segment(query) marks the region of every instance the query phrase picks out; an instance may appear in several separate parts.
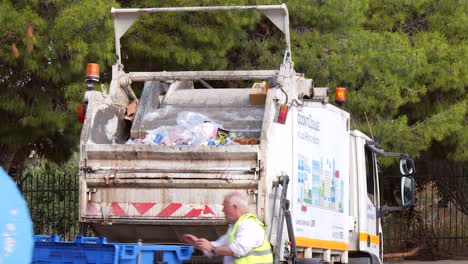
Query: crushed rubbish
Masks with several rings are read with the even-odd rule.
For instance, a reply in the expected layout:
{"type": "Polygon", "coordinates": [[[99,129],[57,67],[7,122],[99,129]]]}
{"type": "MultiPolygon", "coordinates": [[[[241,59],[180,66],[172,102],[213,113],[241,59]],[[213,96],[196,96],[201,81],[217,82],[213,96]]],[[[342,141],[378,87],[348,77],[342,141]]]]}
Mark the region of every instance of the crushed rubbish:
{"type": "Polygon", "coordinates": [[[145,138],[129,139],[126,144],[164,145],[174,145],[178,146],[185,145],[206,145],[213,146],[239,144],[242,145],[247,145],[258,144],[258,140],[254,138],[245,137],[240,133],[231,132],[223,128],[223,126],[215,122],[202,114],[194,112],[183,111],[177,114],[177,125],[171,126],[161,126],[153,130],[148,131],[145,138]]]}

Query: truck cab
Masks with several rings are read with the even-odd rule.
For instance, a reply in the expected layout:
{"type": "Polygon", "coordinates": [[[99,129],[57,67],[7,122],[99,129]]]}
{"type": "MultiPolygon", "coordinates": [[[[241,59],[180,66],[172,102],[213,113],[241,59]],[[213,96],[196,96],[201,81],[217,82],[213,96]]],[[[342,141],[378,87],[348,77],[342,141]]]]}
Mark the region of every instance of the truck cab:
{"type": "Polygon", "coordinates": [[[350,215],[353,220],[358,219],[351,234],[354,239],[350,246],[351,254],[354,258],[355,263],[381,263],[383,260],[383,237],[381,219],[384,215],[386,211],[397,210],[402,210],[414,204],[415,200],[415,184],[414,180],[411,176],[415,171],[414,163],[407,154],[399,153],[385,152],[379,148],[378,144],[366,135],[359,131],[355,130],[351,132],[351,149],[355,148],[355,152],[352,156],[351,171],[353,182],[350,188],[357,191],[351,195],[350,215]],[[392,157],[399,158],[401,179],[401,185],[398,191],[399,197],[395,197],[401,203],[399,207],[390,207],[381,204],[381,196],[379,187],[382,184],[378,181],[383,178],[379,171],[378,157],[392,157]]]}

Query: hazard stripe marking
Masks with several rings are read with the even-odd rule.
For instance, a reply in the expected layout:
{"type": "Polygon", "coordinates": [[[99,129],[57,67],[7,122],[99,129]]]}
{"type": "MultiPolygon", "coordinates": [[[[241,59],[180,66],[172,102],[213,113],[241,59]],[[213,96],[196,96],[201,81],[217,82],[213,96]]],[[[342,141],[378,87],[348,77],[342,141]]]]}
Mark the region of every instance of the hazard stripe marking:
{"type": "Polygon", "coordinates": [[[118,216],[127,216],[127,213],[123,210],[119,204],[119,203],[114,202],[111,204],[112,210],[112,214],[118,216]]]}
{"type": "Polygon", "coordinates": [[[215,214],[208,205],[205,205],[203,212],[203,214],[208,214],[215,215],[215,214]]]}
{"type": "Polygon", "coordinates": [[[201,212],[202,214],[203,209],[192,209],[192,210],[188,212],[185,216],[186,217],[196,217],[200,216],[201,212]]]}
{"type": "Polygon", "coordinates": [[[170,216],[181,207],[182,207],[182,204],[180,203],[172,203],[160,212],[157,216],[170,216]]]}
{"type": "Polygon", "coordinates": [[[86,206],[86,215],[90,217],[105,217],[110,216],[117,217],[140,217],[149,218],[154,217],[158,218],[160,217],[164,218],[169,217],[184,217],[191,218],[198,217],[205,218],[221,217],[223,216],[222,209],[222,205],[216,204],[188,204],[176,202],[177,203],[168,203],[164,204],[157,202],[88,202],[86,206]]]}
{"type": "Polygon", "coordinates": [[[87,205],[87,211],[86,211],[88,215],[92,215],[93,216],[97,215],[97,209],[94,203],[91,203],[87,205]]]}
{"type": "Polygon", "coordinates": [[[131,203],[136,210],[142,215],[143,215],[153,207],[156,203],[131,203]]]}

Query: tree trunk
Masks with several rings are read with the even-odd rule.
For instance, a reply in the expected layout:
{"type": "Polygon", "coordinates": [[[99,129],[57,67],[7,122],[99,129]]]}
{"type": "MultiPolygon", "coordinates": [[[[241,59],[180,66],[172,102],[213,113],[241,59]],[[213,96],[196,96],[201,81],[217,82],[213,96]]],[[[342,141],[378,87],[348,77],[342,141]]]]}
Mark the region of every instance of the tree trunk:
{"type": "Polygon", "coordinates": [[[9,146],[8,145],[0,144],[0,166],[4,169],[6,173],[8,173],[10,169],[14,159],[16,152],[16,150],[15,150],[9,146]]]}
{"type": "Polygon", "coordinates": [[[416,255],[423,247],[424,246],[419,246],[407,252],[395,253],[388,253],[384,254],[384,259],[389,259],[400,258],[411,257],[416,255]]]}
{"type": "Polygon", "coordinates": [[[30,152],[30,148],[22,148],[20,149],[3,144],[0,144],[0,165],[5,171],[17,184],[22,192],[23,183],[25,180],[25,178],[22,178],[22,173],[24,169],[26,160],[30,152]]]}

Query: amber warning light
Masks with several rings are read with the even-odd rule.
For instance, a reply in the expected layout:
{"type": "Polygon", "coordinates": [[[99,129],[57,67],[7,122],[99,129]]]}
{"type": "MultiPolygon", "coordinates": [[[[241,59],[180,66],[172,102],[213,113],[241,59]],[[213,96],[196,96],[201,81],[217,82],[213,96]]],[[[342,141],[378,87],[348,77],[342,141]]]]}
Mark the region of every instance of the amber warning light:
{"type": "Polygon", "coordinates": [[[336,87],[334,96],[335,102],[339,107],[343,106],[347,99],[346,88],[342,87],[336,87]]]}
{"type": "Polygon", "coordinates": [[[95,63],[88,63],[86,69],[86,86],[88,90],[93,90],[94,88],[94,83],[100,82],[99,81],[99,64],[95,63]]]}
{"type": "Polygon", "coordinates": [[[98,82],[99,80],[99,64],[95,63],[89,63],[87,64],[86,73],[86,79],[98,82]]]}

